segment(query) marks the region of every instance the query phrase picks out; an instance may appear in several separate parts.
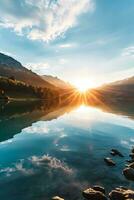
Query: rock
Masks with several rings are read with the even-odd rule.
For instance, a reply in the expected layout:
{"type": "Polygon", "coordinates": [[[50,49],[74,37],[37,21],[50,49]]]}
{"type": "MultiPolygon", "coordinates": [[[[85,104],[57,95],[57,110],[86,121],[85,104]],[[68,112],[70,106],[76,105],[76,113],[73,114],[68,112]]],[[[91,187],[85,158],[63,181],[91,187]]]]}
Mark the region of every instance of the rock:
{"type": "Polygon", "coordinates": [[[124,176],[129,180],[130,180],[134,181],[134,169],[130,167],[128,167],[124,169],[123,172],[124,176]]]}
{"type": "Polygon", "coordinates": [[[124,200],[122,192],[121,192],[117,190],[112,190],[109,194],[109,198],[112,200],[124,200]]]}
{"type": "Polygon", "coordinates": [[[123,186],[119,186],[119,188],[124,190],[128,190],[129,189],[123,186]]]}
{"type": "Polygon", "coordinates": [[[112,156],[116,156],[115,152],[111,151],[110,153],[112,156]]]}
{"type": "Polygon", "coordinates": [[[134,170],[134,162],[128,165],[129,168],[133,168],[134,170]]]}
{"type": "Polygon", "coordinates": [[[116,149],[112,149],[110,153],[112,153],[110,154],[114,156],[117,155],[121,157],[124,157],[122,153],[116,149]]]}
{"type": "Polygon", "coordinates": [[[134,158],[134,153],[132,153],[130,154],[129,155],[133,160],[134,158]]]}
{"type": "Polygon", "coordinates": [[[108,166],[115,166],[116,164],[112,159],[107,157],[108,158],[104,158],[104,160],[108,166]]]}
{"type": "Polygon", "coordinates": [[[95,190],[95,191],[99,191],[103,193],[104,195],[105,193],[105,189],[103,187],[96,185],[91,188],[95,190]]]}
{"type": "Polygon", "coordinates": [[[58,196],[56,196],[51,199],[53,200],[64,200],[64,199],[58,196]]]}
{"type": "Polygon", "coordinates": [[[107,200],[107,198],[102,192],[94,190],[93,188],[89,188],[85,190],[84,189],[83,193],[82,193],[84,198],[90,200],[107,200]]]}
{"type": "Polygon", "coordinates": [[[133,154],[134,152],[134,146],[131,151],[133,154]]]}
{"type": "Polygon", "coordinates": [[[133,158],[132,160],[125,160],[129,163],[133,163],[134,162],[133,158]]]}
{"type": "Polygon", "coordinates": [[[110,200],[133,200],[134,198],[134,191],[130,190],[126,188],[120,187],[121,188],[116,188],[116,189],[111,191],[109,194],[109,196],[110,200]]]}

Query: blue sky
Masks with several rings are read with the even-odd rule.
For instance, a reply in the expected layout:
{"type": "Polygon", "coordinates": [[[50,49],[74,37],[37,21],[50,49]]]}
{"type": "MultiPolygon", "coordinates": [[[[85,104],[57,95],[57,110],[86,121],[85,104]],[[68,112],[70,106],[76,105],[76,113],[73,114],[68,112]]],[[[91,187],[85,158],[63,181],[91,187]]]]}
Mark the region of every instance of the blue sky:
{"type": "Polygon", "coordinates": [[[134,18],[134,0],[37,0],[1,0],[0,13],[0,51],[10,55],[22,62],[23,65],[40,74],[50,74],[74,83],[78,79],[86,79],[91,80],[92,84],[97,85],[107,82],[125,78],[126,77],[134,75],[134,26],[133,22],[134,18]]]}

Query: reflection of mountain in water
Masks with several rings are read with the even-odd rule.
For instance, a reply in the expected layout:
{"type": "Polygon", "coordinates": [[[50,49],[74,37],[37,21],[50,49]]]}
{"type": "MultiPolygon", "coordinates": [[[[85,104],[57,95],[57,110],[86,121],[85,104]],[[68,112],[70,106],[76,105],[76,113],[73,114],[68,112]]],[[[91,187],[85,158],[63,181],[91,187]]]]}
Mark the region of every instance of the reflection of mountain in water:
{"type": "MultiPolygon", "coordinates": [[[[84,102],[79,100],[81,99],[75,99],[75,101],[70,103],[70,102],[57,103],[53,104],[51,102],[31,101],[16,102],[4,103],[0,102],[0,141],[3,141],[13,137],[15,134],[19,133],[23,129],[29,126],[33,123],[40,120],[49,121],[57,118],[79,106],[84,102]]],[[[94,99],[90,99],[89,103],[85,105],[87,105],[96,107],[101,109],[105,112],[109,112],[130,117],[130,118],[134,118],[134,109],[133,105],[129,104],[124,106],[124,104],[110,103],[102,101],[98,101],[94,99]]]]}
{"type": "Polygon", "coordinates": [[[110,98],[110,96],[107,96],[103,94],[103,95],[97,91],[93,90],[95,91],[91,91],[91,94],[89,94],[87,101],[84,103],[91,106],[96,107],[104,111],[104,112],[108,112],[113,113],[119,115],[124,115],[129,117],[130,118],[134,119],[134,106],[133,101],[121,101],[116,98],[110,98]]]}
{"type": "Polygon", "coordinates": [[[67,112],[71,111],[72,110],[74,106],[62,106],[62,108],[59,104],[53,105],[48,103],[50,102],[32,101],[25,101],[23,102],[11,102],[6,104],[1,102],[0,105],[0,141],[3,141],[13,137],[16,134],[20,132],[21,132],[22,129],[26,127],[31,126],[31,124],[37,121],[42,120],[48,121],[49,120],[55,119],[67,112]]]}

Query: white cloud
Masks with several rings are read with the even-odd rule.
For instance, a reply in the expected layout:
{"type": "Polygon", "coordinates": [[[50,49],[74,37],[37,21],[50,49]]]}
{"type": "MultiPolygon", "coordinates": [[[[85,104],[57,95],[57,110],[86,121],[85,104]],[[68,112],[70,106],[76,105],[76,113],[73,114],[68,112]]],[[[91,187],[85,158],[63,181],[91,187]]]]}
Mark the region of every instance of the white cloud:
{"type": "Polygon", "coordinates": [[[49,165],[47,166],[51,169],[60,169],[64,171],[64,172],[69,174],[73,172],[72,169],[67,166],[66,163],[65,163],[62,161],[54,157],[52,157],[48,155],[45,155],[41,156],[32,156],[30,159],[32,163],[38,166],[44,166],[49,165]]]}
{"type": "Polygon", "coordinates": [[[24,34],[29,38],[33,40],[42,40],[47,42],[54,39],[59,36],[63,34],[70,28],[77,24],[77,18],[80,14],[88,11],[88,10],[92,11],[94,9],[94,5],[93,0],[80,0],[82,1],[74,0],[38,0],[40,1],[32,0],[20,0],[16,1],[6,0],[1,0],[1,4],[0,11],[1,15],[0,26],[2,26],[5,28],[10,28],[14,30],[17,34],[21,34],[22,35],[24,34]]]}
{"type": "Polygon", "coordinates": [[[74,171],[70,168],[68,166],[66,163],[54,157],[52,157],[48,155],[45,155],[41,156],[33,156],[26,159],[20,159],[18,162],[14,163],[9,167],[1,168],[0,171],[0,175],[2,174],[9,177],[10,176],[14,174],[16,174],[31,175],[35,173],[42,168],[42,169],[47,167],[47,169],[51,171],[53,169],[61,170],[66,174],[72,174],[73,172],[74,171]]]}
{"type": "Polygon", "coordinates": [[[40,127],[36,126],[32,126],[24,129],[23,130],[27,135],[27,133],[30,134],[28,133],[33,134],[37,134],[35,133],[40,134],[48,134],[49,132],[49,128],[46,126],[40,127]]]}
{"type": "Polygon", "coordinates": [[[122,56],[127,56],[134,57],[134,46],[129,46],[131,47],[124,48],[122,52],[122,56]]]}
{"type": "Polygon", "coordinates": [[[33,174],[33,169],[31,168],[27,169],[29,168],[25,168],[24,163],[25,165],[25,160],[21,159],[16,163],[15,162],[12,166],[4,168],[3,167],[0,171],[0,174],[5,174],[6,176],[10,176],[15,173],[21,173],[25,175],[29,175],[33,174]]]}
{"type": "Polygon", "coordinates": [[[59,45],[59,48],[69,48],[73,47],[73,44],[67,43],[59,45]]]}
{"type": "Polygon", "coordinates": [[[41,62],[37,63],[27,63],[26,66],[28,69],[40,74],[44,74],[44,71],[50,67],[48,63],[46,62],[41,62]]]}

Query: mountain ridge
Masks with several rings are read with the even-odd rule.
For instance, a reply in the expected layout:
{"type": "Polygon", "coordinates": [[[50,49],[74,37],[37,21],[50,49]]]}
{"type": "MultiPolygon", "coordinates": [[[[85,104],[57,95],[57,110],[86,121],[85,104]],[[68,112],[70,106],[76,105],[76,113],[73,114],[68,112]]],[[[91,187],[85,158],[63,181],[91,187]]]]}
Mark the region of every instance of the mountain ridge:
{"type": "Polygon", "coordinates": [[[5,77],[12,77],[17,80],[20,81],[24,82],[24,83],[38,87],[44,87],[52,89],[56,89],[57,88],[53,85],[44,80],[38,75],[30,70],[29,70],[26,68],[19,62],[15,59],[2,53],[0,53],[0,76],[5,77]]]}
{"type": "Polygon", "coordinates": [[[51,84],[55,85],[57,88],[64,89],[70,89],[74,87],[69,83],[62,80],[57,77],[49,75],[43,75],[42,77],[43,79],[51,84]]]}

